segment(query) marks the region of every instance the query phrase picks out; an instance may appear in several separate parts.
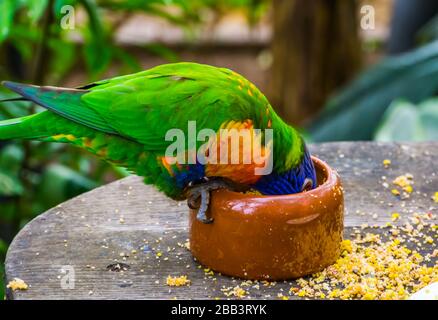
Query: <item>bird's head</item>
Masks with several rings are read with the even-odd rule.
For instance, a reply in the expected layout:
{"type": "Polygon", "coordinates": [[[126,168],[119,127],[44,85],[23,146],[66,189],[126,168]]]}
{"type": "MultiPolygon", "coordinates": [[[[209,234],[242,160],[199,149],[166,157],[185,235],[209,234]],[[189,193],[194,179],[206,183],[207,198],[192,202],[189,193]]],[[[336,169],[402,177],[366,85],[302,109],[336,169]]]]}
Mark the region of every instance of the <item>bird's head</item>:
{"type": "Polygon", "coordinates": [[[303,143],[303,153],[300,162],[294,166],[281,172],[274,171],[268,175],[262,176],[254,186],[254,188],[263,194],[268,195],[275,195],[299,193],[300,192],[310,190],[317,186],[317,179],[314,165],[306,146],[303,143]]]}

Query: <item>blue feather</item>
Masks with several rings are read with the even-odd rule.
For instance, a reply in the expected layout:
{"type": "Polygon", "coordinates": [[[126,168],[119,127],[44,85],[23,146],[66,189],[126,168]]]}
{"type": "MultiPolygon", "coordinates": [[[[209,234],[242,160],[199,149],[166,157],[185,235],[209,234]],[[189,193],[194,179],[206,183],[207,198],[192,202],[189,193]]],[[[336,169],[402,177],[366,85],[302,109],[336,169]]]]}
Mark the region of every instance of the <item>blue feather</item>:
{"type": "Polygon", "coordinates": [[[183,170],[176,172],[174,178],[178,187],[179,188],[184,189],[190,181],[191,182],[198,181],[202,180],[205,175],[205,166],[199,163],[189,165],[187,170],[183,170]]]}
{"type": "Polygon", "coordinates": [[[259,180],[253,187],[263,194],[268,195],[293,194],[301,192],[306,179],[311,179],[312,183],[312,189],[316,187],[317,183],[316,178],[316,174],[313,162],[307,148],[305,148],[302,160],[298,166],[281,174],[274,172],[259,179],[259,180]]]}

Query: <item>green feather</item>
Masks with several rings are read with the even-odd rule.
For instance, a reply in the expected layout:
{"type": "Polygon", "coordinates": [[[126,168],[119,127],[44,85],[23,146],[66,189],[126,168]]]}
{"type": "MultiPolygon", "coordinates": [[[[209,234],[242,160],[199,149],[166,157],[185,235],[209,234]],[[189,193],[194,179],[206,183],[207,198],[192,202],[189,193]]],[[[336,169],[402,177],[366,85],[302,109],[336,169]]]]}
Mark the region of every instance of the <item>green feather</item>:
{"type": "Polygon", "coordinates": [[[49,110],[33,116],[8,122],[0,122],[0,139],[19,138],[33,138],[48,141],[68,142],[84,148],[111,162],[124,167],[146,178],[145,182],[155,184],[168,195],[174,198],[181,196],[182,190],[176,190],[169,180],[169,174],[156,158],[162,156],[171,142],[164,139],[169,129],[179,128],[187,134],[187,121],[196,121],[197,130],[208,128],[216,131],[224,124],[230,121],[252,120],[255,128],[266,129],[271,127],[274,131],[274,169],[279,172],[290,169],[301,160],[303,153],[303,143],[298,133],[277,116],[265,96],[246,79],[228,69],[192,63],[178,63],[163,65],[138,73],[104,80],[76,89],[45,87],[4,82],[5,86],[49,110]],[[76,138],[66,137],[57,135],[71,135],[76,138]]]}
{"type": "Polygon", "coordinates": [[[104,132],[111,133],[115,133],[115,132],[100,115],[81,101],[81,96],[88,91],[74,89],[50,87],[42,87],[31,85],[12,82],[8,81],[4,81],[2,84],[6,87],[12,90],[26,98],[66,118],[104,132]]]}

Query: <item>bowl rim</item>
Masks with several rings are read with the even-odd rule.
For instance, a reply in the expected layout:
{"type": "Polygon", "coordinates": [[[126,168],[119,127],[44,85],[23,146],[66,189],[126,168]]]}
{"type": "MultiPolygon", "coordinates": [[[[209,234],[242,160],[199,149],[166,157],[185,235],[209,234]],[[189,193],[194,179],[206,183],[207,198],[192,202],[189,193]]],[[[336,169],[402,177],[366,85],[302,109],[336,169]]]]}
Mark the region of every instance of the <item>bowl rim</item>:
{"type": "Polygon", "coordinates": [[[317,196],[323,192],[327,190],[331,190],[335,187],[339,180],[339,176],[336,171],[329,166],[326,162],[320,159],[315,156],[311,156],[311,158],[314,163],[315,167],[324,173],[325,177],[325,181],[312,190],[307,191],[293,194],[277,195],[259,195],[247,193],[242,193],[233,191],[226,189],[221,189],[214,192],[224,192],[228,193],[232,197],[243,199],[247,201],[253,200],[258,201],[262,199],[266,201],[270,199],[278,201],[278,200],[287,199],[291,200],[311,196],[317,196]]]}

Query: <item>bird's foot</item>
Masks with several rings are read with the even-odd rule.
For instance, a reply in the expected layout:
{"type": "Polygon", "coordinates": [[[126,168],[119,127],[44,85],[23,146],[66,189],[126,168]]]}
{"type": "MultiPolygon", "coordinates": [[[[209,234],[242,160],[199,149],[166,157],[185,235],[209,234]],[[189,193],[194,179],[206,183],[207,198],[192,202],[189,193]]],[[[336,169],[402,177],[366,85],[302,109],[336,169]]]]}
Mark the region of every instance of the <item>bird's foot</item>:
{"type": "Polygon", "coordinates": [[[229,190],[241,192],[245,191],[249,189],[247,186],[235,183],[230,180],[218,177],[214,177],[210,178],[205,177],[204,179],[199,182],[195,183],[190,183],[187,188],[187,203],[190,209],[199,209],[197,215],[197,219],[202,222],[206,224],[212,223],[214,219],[210,217],[207,217],[207,213],[210,202],[210,192],[215,190],[224,188],[229,190]]]}

